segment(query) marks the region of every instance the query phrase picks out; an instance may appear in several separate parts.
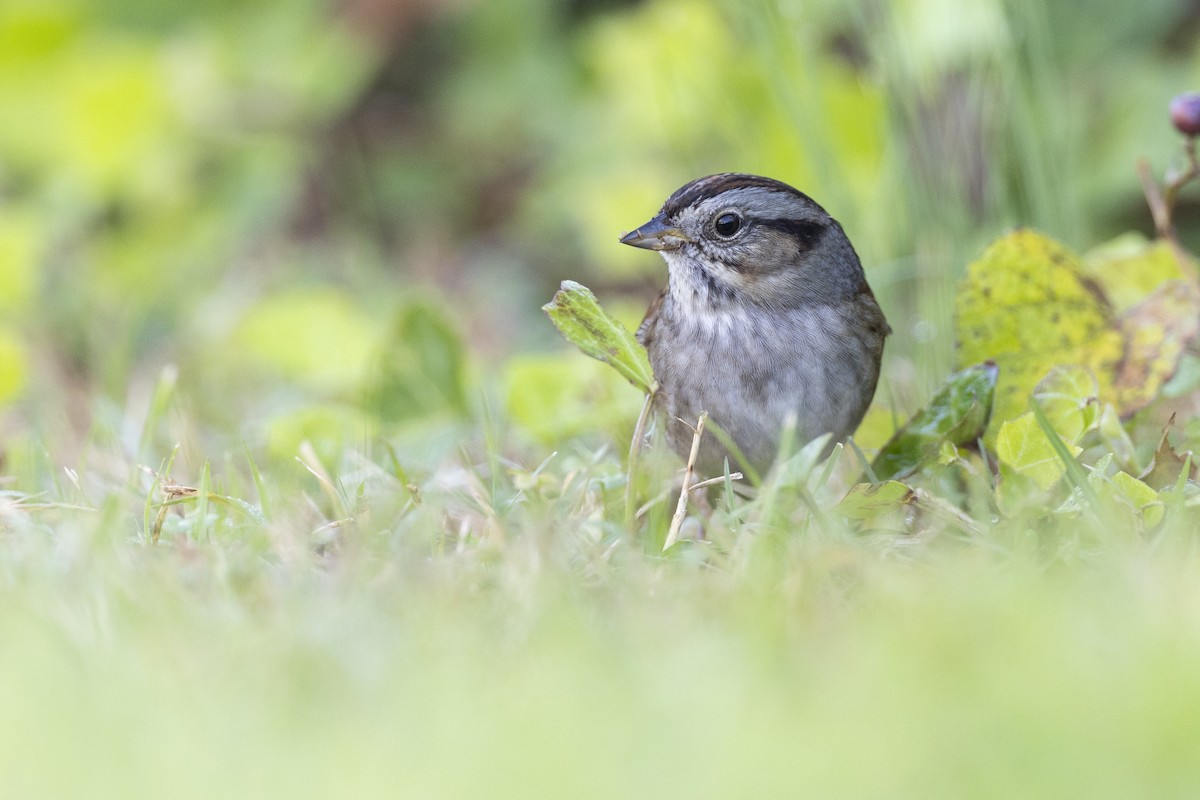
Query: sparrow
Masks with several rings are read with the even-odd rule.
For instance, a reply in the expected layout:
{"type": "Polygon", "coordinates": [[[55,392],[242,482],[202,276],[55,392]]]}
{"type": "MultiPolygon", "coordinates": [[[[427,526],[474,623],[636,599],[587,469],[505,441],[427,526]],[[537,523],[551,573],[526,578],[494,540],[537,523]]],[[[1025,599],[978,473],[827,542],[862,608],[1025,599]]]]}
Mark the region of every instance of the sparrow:
{"type": "Polygon", "coordinates": [[[712,477],[747,464],[763,475],[774,462],[787,418],[795,418],[798,446],[825,434],[833,434],[825,454],[855,431],[874,396],[886,337],[892,331],[868,284],[860,261],[842,226],[809,196],[778,180],[748,174],[722,173],[693,180],[672,194],[652,219],[620,238],[621,243],[660,252],[668,266],[668,284],[649,309],[636,334],[647,351],[659,389],[654,400],[656,411],[667,418],[666,437],[671,448],[686,459],[692,446],[693,427],[702,411],[729,437],[737,452],[730,452],[715,435],[702,437],[696,471],[712,477]]]}

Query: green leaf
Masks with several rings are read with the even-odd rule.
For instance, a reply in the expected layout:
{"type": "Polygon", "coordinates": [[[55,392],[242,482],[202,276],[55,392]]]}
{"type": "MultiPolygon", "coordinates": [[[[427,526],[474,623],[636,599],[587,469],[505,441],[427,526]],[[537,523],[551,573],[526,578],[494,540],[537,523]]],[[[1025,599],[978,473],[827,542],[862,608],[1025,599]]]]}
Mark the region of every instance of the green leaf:
{"type": "MultiPolygon", "coordinates": [[[[989,433],[989,443],[1003,423],[1024,413],[1030,392],[1048,371],[1063,364],[1088,368],[1097,382],[1095,394],[1101,401],[1114,403],[1122,416],[1128,416],[1150,403],[1175,373],[1185,350],[1200,334],[1200,288],[1181,266],[1188,257],[1166,243],[1113,245],[1109,255],[1094,256],[1090,275],[1081,258],[1054,240],[1031,230],[1017,230],[993,243],[978,261],[970,265],[955,297],[956,334],[960,364],[992,357],[1002,368],[989,433]],[[1104,289],[1115,292],[1117,314],[1104,289]]],[[[1073,431],[1059,431],[1070,439],[1073,431]]]]}
{"type": "Polygon", "coordinates": [[[907,476],[938,457],[944,442],[955,446],[973,443],[982,435],[987,426],[999,370],[993,362],[986,362],[965,369],[951,376],[946,383],[934,396],[927,407],[916,414],[883,446],[873,464],[873,469],[880,480],[907,476]]]}
{"type": "MultiPolygon", "coordinates": [[[[1071,485],[1083,495],[1092,510],[1097,509],[1097,499],[1094,489],[1076,458],[1079,452],[1078,448],[1068,450],[1068,445],[1053,428],[1036,398],[1031,398],[1030,405],[1034,418],[1061,462],[1071,485]]],[[[1111,453],[1104,456],[1111,461],[1111,453]]]]}
{"type": "Polygon", "coordinates": [[[652,391],[654,380],[646,351],[629,330],[600,306],[595,296],[587,287],[572,281],[564,281],[552,301],[543,307],[563,336],[586,354],[612,366],[629,382],[646,394],[652,391]]]}
{"type": "Polygon", "coordinates": [[[1045,414],[1052,428],[1064,439],[1071,442],[1078,442],[1081,436],[1096,424],[1099,409],[1098,398],[1099,387],[1095,377],[1087,368],[1076,365],[1055,366],[1035,387],[1033,395],[1045,414]]]}
{"type": "MultiPolygon", "coordinates": [[[[996,442],[996,452],[1001,464],[1017,473],[1030,478],[1042,489],[1048,489],[1062,477],[1066,467],[1031,411],[1007,422],[1001,425],[996,442]]],[[[1082,449],[1072,443],[1063,443],[1067,450],[1072,456],[1077,455],[1082,449]]]]}

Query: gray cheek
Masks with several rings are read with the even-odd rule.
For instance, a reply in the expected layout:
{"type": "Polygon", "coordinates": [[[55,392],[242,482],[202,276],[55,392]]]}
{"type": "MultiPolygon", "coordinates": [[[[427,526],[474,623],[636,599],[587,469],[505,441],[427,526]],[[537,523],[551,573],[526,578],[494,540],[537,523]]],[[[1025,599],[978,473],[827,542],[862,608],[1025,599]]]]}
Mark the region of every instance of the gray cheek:
{"type": "Polygon", "coordinates": [[[751,228],[745,236],[726,242],[705,243],[704,255],[710,262],[721,264],[728,274],[753,278],[794,267],[798,254],[796,247],[788,238],[760,228],[751,228]]]}
{"type": "Polygon", "coordinates": [[[761,265],[760,270],[765,273],[770,273],[795,269],[801,254],[796,242],[791,238],[775,232],[771,232],[758,238],[755,249],[757,264],[761,265]]]}

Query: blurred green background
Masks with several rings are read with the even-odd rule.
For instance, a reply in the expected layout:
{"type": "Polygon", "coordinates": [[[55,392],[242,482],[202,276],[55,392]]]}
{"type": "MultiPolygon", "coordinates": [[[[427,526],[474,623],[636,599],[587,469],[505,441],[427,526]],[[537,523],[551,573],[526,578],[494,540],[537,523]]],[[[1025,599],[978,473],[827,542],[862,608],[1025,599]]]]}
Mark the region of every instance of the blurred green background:
{"type": "Polygon", "coordinates": [[[1081,249],[1150,223],[1134,173],[1135,157],[1148,155],[1159,173],[1179,146],[1164,109],[1172,94],[1200,84],[1200,8],[1184,1],[1043,3],[1032,0],[769,1],[723,4],[692,0],[375,0],[309,1],[6,0],[0,7],[0,388],[4,441],[13,464],[31,452],[69,458],[88,437],[107,436],[146,457],[182,441],[181,463],[196,467],[215,448],[251,446],[288,459],[304,439],[330,451],[418,424],[423,431],[484,407],[544,447],[573,434],[623,429],[639,400],[596,367],[565,351],[539,309],[564,277],[584,281],[633,324],[666,275],[660,260],[616,243],[686,180],[718,170],[752,171],[789,181],[822,202],[849,230],[894,327],[878,401],[904,412],[918,406],[951,365],[950,298],[953,283],[984,243],[1013,224],[1031,224],[1081,249]],[[165,379],[185,410],[141,440],[140,418],[165,379]]]}

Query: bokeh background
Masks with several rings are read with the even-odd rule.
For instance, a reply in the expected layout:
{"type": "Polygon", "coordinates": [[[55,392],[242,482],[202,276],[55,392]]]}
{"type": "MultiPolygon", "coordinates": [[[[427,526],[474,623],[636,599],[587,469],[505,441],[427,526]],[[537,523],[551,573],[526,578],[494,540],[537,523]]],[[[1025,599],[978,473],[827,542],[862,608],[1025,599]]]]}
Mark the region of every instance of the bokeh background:
{"type": "MultiPolygon", "coordinates": [[[[0,7],[0,416],[9,469],[18,473],[42,462],[69,463],[98,439],[155,464],[178,442],[183,469],[247,443],[262,458],[291,458],[302,441],[329,455],[405,433],[453,447],[464,419],[504,419],[516,438],[546,450],[570,436],[625,436],[640,399],[603,368],[566,349],[540,310],[563,278],[583,281],[632,325],[666,276],[657,257],[617,245],[617,236],[650,216],[669,192],[693,177],[720,170],[752,171],[786,180],[820,200],[849,230],[894,327],[878,402],[902,413],[917,407],[951,368],[950,298],[954,282],[986,242],[1012,225],[1032,225],[1083,251],[1127,230],[1151,229],[1133,165],[1144,154],[1160,174],[1180,148],[1165,111],[1170,96],[1200,84],[1200,4],[1167,0],[1045,3],[1034,0],[761,0],[732,4],[687,0],[296,0],[164,2],[156,0],[6,0],[0,7]],[[144,429],[165,386],[173,408],[144,429]]],[[[1195,239],[1187,201],[1180,215],[1185,241],[1195,239]]]]}
{"type": "MultiPolygon", "coordinates": [[[[1082,251],[1150,224],[1134,165],[1144,155],[1159,175],[1182,153],[1166,111],[1171,96],[1200,86],[1200,3],[1177,0],[743,0],[0,0],[0,797],[571,797],[1194,797],[1200,781],[1200,587],[1192,484],[1152,494],[1163,525],[1146,524],[1141,505],[1094,521],[1064,485],[1021,504],[995,491],[987,469],[877,520],[842,526],[832,510],[846,488],[825,470],[816,501],[796,472],[781,471],[758,500],[719,505],[711,540],[652,554],[668,523],[676,464],[643,454],[645,518],[623,523],[626,449],[641,397],[611,371],[564,344],[540,309],[564,278],[589,284],[607,307],[634,325],[666,276],[660,258],[616,242],[689,178],[736,169],[782,178],[814,196],[845,224],[893,326],[872,421],[914,411],[945,378],[953,362],[952,289],[968,263],[1007,227],[1030,224],[1082,251]]],[[[1200,245],[1198,193],[1189,187],[1178,215],[1184,243],[1200,245]]]]}

